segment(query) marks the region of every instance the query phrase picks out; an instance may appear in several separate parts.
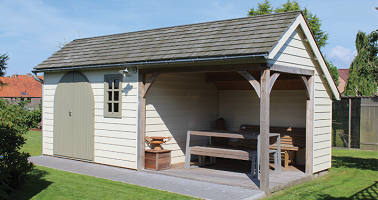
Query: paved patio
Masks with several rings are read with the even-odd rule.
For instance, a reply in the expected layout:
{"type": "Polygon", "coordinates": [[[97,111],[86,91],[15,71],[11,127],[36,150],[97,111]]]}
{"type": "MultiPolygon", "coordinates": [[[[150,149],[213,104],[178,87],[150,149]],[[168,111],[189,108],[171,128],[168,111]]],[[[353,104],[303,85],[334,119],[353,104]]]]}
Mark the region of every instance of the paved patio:
{"type": "MultiPolygon", "coordinates": [[[[140,172],[133,170],[110,166],[67,159],[48,156],[36,156],[29,159],[37,165],[39,165],[70,172],[92,176],[100,178],[132,184],[181,194],[208,199],[236,200],[239,199],[257,199],[265,196],[264,192],[257,189],[246,188],[205,181],[190,179],[184,177],[180,177],[162,174],[159,172],[151,171],[147,170],[140,172]]],[[[192,170],[186,170],[184,171],[192,172],[192,170]]]]}

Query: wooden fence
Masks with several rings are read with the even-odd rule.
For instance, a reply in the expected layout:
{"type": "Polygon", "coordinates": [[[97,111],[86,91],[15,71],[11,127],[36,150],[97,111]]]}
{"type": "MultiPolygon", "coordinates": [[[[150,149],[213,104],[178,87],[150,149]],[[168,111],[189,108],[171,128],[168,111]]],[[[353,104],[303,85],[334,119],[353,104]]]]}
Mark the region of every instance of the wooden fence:
{"type": "Polygon", "coordinates": [[[358,148],[372,150],[378,150],[378,97],[342,97],[341,101],[333,101],[333,133],[332,142],[333,146],[342,147],[354,148],[358,148]]]}

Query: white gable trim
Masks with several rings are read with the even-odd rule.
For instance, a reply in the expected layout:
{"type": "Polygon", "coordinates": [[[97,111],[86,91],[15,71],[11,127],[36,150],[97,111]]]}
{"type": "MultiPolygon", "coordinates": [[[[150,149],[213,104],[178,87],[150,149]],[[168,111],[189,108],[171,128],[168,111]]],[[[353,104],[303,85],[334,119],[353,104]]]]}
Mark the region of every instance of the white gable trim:
{"type": "Polygon", "coordinates": [[[283,35],[270,52],[268,56],[268,59],[273,59],[289,38],[292,33],[300,26],[302,29],[305,36],[308,40],[308,42],[314,54],[321,69],[324,74],[327,81],[330,87],[335,98],[335,99],[340,100],[340,95],[336,86],[327,67],[324,59],[317,45],[307,24],[302,14],[299,14],[292,24],[285,32],[283,35]]]}

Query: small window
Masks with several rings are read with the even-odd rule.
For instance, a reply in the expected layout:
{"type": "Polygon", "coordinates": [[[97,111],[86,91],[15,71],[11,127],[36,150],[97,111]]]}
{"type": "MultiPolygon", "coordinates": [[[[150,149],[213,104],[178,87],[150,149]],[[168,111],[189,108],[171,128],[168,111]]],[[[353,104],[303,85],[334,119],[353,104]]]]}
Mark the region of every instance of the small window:
{"type": "Polygon", "coordinates": [[[118,75],[117,74],[113,75],[105,75],[104,80],[104,117],[108,117],[121,118],[122,116],[122,111],[121,107],[122,103],[122,75],[118,75]]]}

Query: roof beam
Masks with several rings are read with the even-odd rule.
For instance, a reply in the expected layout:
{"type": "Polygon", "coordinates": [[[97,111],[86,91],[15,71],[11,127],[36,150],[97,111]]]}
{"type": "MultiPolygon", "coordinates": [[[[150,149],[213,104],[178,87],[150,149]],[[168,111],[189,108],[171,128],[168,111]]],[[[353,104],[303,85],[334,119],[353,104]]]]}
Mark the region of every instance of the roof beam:
{"type": "Polygon", "coordinates": [[[305,69],[293,67],[290,67],[281,65],[271,64],[267,64],[267,66],[271,69],[269,70],[275,71],[287,73],[293,74],[297,74],[301,75],[310,76],[314,75],[314,70],[305,69]]]}
{"type": "Polygon", "coordinates": [[[253,76],[250,72],[246,71],[238,71],[238,73],[242,75],[245,79],[247,79],[252,86],[256,92],[258,97],[260,98],[260,84],[253,76]]]}
{"type": "Polygon", "coordinates": [[[262,70],[266,69],[266,63],[249,63],[247,64],[239,64],[217,65],[208,65],[184,67],[175,67],[157,68],[139,69],[139,73],[145,74],[162,73],[180,73],[189,72],[187,73],[194,72],[210,72],[229,71],[233,71],[262,70]]]}

